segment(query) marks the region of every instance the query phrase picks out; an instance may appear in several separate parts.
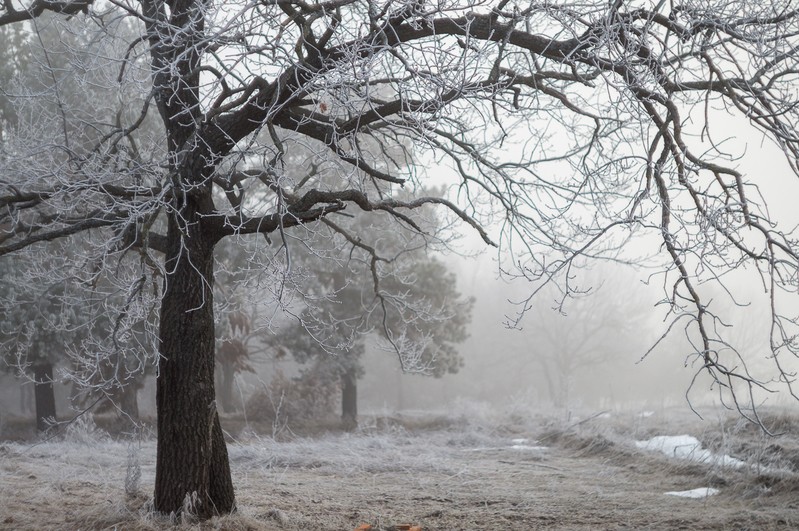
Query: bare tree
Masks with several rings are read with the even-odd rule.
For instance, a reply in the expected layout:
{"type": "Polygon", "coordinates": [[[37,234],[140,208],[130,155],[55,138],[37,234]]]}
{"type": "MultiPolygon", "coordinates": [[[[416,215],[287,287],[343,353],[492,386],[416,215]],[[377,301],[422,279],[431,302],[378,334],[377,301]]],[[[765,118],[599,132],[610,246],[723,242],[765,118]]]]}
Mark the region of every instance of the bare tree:
{"type": "Polygon", "coordinates": [[[653,339],[651,313],[647,313],[647,303],[638,297],[639,293],[628,285],[634,278],[616,264],[606,266],[582,270],[569,281],[574,292],[568,300],[553,286],[541,293],[521,325],[522,330],[516,335],[517,349],[521,351],[525,370],[543,377],[535,379],[544,384],[553,406],[566,408],[572,406],[575,397],[584,398],[588,394],[576,387],[581,380],[594,379],[601,381],[629,367],[631,360],[639,357],[653,339]]]}
{"type": "MultiPolygon", "coordinates": [[[[79,260],[123,285],[128,278],[126,311],[134,311],[147,283],[137,280],[153,273],[164,282],[160,298],[156,509],[168,513],[191,509],[201,517],[232,511],[236,503],[214,397],[213,249],[220,239],[264,235],[261,269],[276,271],[283,287],[293,285],[288,241],[345,211],[392,215],[400,231],[424,228],[414,218],[420,206],[435,204],[493,244],[488,231],[496,231],[522,273],[534,279],[562,279],[568,294],[568,273],[575,257],[613,258],[632,231],[658,236],[668,265],[664,283],[675,323],[686,324],[702,369],[729,391],[740,380],[749,391],[766,384],[746,373],[745,360],[723,355],[717,306],[702,296],[702,282],[724,282],[723,272],[748,264],[772,300],[771,350],[779,384],[792,385],[786,358],[796,355],[795,322],[781,311],[781,296],[794,292],[798,258],[794,235],[770,216],[753,176],[744,175],[718,142],[718,116],[735,113],[782,150],[790,170],[797,173],[797,13],[787,1],[691,0],[683,3],[600,1],[565,2],[457,1],[278,0],[215,2],[204,0],[6,0],[0,8],[0,26],[27,23],[37,35],[46,25],[69,31],[80,26],[93,36],[58,61],[76,87],[116,86],[115,98],[97,99],[89,111],[73,112],[52,59],[38,65],[50,83],[14,101],[22,108],[0,147],[0,256],[46,241],[84,239],[89,249],[79,260]],[[290,152],[300,143],[331,171],[294,178],[286,169],[290,152]],[[162,136],[146,138],[136,132],[154,107],[161,119],[162,136]],[[127,18],[139,25],[141,36],[114,45],[115,27],[127,18]],[[425,195],[419,185],[434,177],[454,185],[448,195],[425,195]],[[117,78],[99,77],[96,63],[111,61],[119,68],[117,78]],[[403,186],[411,198],[394,193],[403,186]]],[[[345,236],[354,244],[370,249],[368,232],[345,236]]],[[[277,288],[280,301],[289,291],[277,288]]]]}

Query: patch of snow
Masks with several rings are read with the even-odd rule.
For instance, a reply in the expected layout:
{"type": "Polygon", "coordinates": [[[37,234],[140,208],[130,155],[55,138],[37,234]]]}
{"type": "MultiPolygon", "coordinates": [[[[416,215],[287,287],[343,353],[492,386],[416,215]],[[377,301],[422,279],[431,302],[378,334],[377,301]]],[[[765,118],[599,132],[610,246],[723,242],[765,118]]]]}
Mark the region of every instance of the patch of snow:
{"type": "Polygon", "coordinates": [[[636,448],[652,451],[658,451],[668,456],[703,463],[720,466],[735,468],[739,468],[745,466],[744,462],[735,458],[725,455],[716,455],[708,450],[703,448],[700,442],[695,437],[687,435],[681,435],[677,436],[657,436],[645,441],[635,441],[636,448]]]}
{"type": "Polygon", "coordinates": [[[515,438],[517,439],[512,439],[511,442],[516,445],[523,444],[525,444],[529,442],[529,439],[525,438],[515,438]]]}
{"type": "Polygon", "coordinates": [[[548,450],[548,447],[544,446],[533,446],[521,444],[515,444],[509,447],[512,449],[517,450],[540,451],[548,450]]]}
{"type": "Polygon", "coordinates": [[[643,411],[639,413],[639,417],[643,418],[647,418],[653,416],[655,412],[653,411],[643,411]]]}
{"type": "Polygon", "coordinates": [[[664,493],[668,495],[680,497],[696,499],[705,498],[719,493],[719,490],[714,488],[707,487],[705,488],[700,488],[684,491],[674,491],[664,493]]]}

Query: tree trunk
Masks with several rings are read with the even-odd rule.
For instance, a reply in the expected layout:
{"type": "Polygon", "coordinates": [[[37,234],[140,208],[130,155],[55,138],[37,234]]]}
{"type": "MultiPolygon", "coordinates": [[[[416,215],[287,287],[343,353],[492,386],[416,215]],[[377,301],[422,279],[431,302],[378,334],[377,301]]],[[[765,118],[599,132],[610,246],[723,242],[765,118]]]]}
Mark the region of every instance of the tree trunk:
{"type": "Polygon", "coordinates": [[[354,370],[347,370],[342,376],[342,422],[345,429],[350,430],[354,430],[357,426],[357,377],[354,370]]]}
{"type": "Polygon", "coordinates": [[[160,316],[160,349],[161,357],[157,382],[158,443],[154,506],[158,512],[176,514],[186,511],[203,519],[235,510],[235,500],[226,447],[216,407],[214,381],[213,254],[214,239],[202,222],[192,197],[186,196],[178,214],[170,215],[168,225],[165,287],[160,316]]]}
{"type": "Polygon", "coordinates": [[[553,406],[558,407],[560,406],[559,391],[555,383],[550,370],[549,365],[545,359],[538,360],[539,361],[545,381],[547,385],[548,395],[553,406]]]}
{"type": "Polygon", "coordinates": [[[35,389],[35,404],[37,423],[37,429],[43,432],[47,430],[56,419],[56,411],[53,381],[53,367],[52,363],[41,363],[33,366],[35,389]]]}

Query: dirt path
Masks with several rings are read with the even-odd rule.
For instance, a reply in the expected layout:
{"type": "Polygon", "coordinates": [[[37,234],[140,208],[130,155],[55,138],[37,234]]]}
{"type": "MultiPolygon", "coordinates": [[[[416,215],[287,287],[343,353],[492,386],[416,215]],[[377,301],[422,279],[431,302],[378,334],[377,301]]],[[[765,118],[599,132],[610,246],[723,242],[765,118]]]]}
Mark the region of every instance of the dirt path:
{"type": "MultiPolygon", "coordinates": [[[[661,463],[625,458],[581,455],[573,450],[552,448],[542,452],[507,450],[456,452],[435,470],[401,470],[340,476],[325,474],[323,469],[292,469],[290,473],[271,478],[253,474],[240,494],[241,503],[255,508],[264,499],[248,494],[257,492],[259,485],[274,484],[277,491],[274,505],[281,508],[288,529],[349,529],[364,521],[378,528],[404,523],[420,524],[424,530],[519,530],[551,527],[562,529],[799,529],[799,499],[794,497],[792,507],[784,495],[765,495],[743,500],[739,493],[725,494],[723,485],[718,495],[698,500],[665,495],[669,491],[681,491],[707,486],[707,472],[700,467],[686,467],[682,473],[678,470],[666,471],[661,463]]],[[[267,514],[255,512],[255,519],[260,520],[267,514]]]]}
{"type": "MultiPolygon", "coordinates": [[[[283,442],[257,437],[229,446],[240,511],[237,515],[199,525],[184,521],[182,529],[350,530],[365,522],[377,529],[392,529],[399,524],[418,524],[425,530],[631,529],[799,529],[799,491],[794,473],[762,475],[750,469],[714,469],[705,465],[687,464],[637,450],[630,444],[613,442],[592,432],[541,437],[541,433],[449,429],[411,434],[402,430],[354,435],[342,434],[283,442]],[[684,499],[664,493],[714,486],[720,494],[702,499],[684,499]]],[[[138,495],[126,498],[124,487],[130,446],[107,440],[86,440],[30,446],[8,443],[0,446],[0,529],[163,529],[170,523],[146,510],[154,475],[154,442],[146,441],[135,452],[142,471],[138,495]]]]}

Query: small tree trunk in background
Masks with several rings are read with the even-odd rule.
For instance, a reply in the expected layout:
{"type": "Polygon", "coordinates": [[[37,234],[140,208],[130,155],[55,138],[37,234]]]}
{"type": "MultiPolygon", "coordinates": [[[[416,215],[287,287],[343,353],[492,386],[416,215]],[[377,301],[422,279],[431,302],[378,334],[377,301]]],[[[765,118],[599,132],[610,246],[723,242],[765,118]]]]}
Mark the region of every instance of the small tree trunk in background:
{"type": "Polygon", "coordinates": [[[50,363],[43,363],[32,366],[34,375],[35,387],[35,403],[37,422],[37,429],[42,432],[47,430],[51,422],[56,421],[56,411],[53,381],[53,365],[50,363]]]}
{"type": "Polygon", "coordinates": [[[20,410],[23,415],[35,412],[34,403],[34,387],[30,385],[30,383],[26,381],[20,385],[20,410]]]}
{"type": "Polygon", "coordinates": [[[552,375],[549,365],[545,360],[541,360],[540,363],[544,378],[547,385],[548,393],[551,402],[554,407],[561,407],[562,398],[559,387],[552,375]]]}
{"type": "Polygon", "coordinates": [[[222,376],[221,382],[220,399],[223,412],[229,413],[236,410],[232,396],[233,392],[235,374],[235,370],[232,363],[220,363],[222,376]]]}
{"type": "Polygon", "coordinates": [[[128,420],[134,423],[139,420],[139,411],[137,398],[139,387],[138,382],[132,381],[121,389],[120,394],[120,402],[119,407],[128,420]]]}
{"type": "Polygon", "coordinates": [[[354,430],[357,426],[357,377],[354,370],[347,370],[342,376],[342,421],[343,425],[346,430],[354,430]]]}

